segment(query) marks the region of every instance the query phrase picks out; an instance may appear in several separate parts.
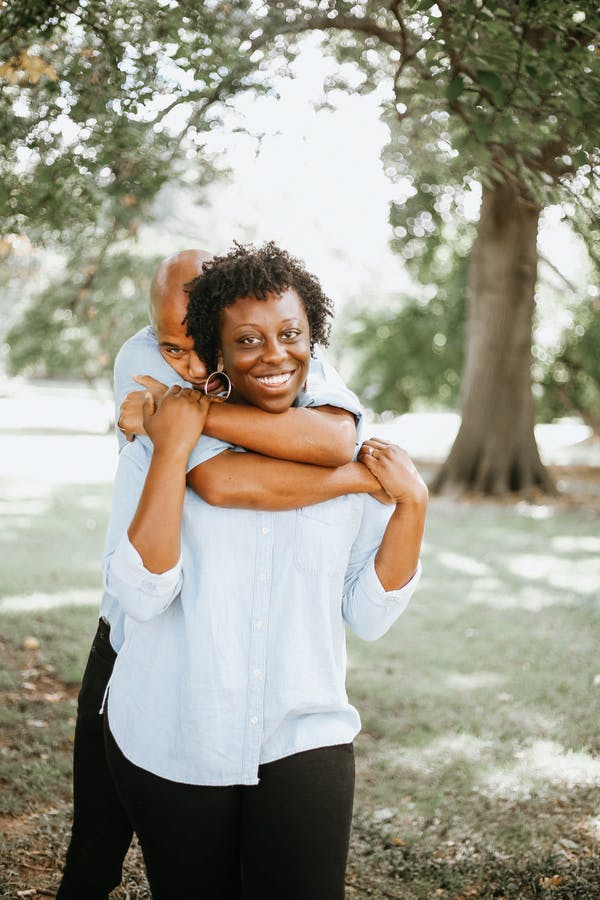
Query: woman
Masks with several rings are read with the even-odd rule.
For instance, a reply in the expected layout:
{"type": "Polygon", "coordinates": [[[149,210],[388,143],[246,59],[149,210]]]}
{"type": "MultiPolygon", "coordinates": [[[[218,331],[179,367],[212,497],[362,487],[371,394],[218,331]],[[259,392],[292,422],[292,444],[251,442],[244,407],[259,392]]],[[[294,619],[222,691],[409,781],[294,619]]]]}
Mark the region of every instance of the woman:
{"type": "MultiPolygon", "coordinates": [[[[141,841],[153,895],[157,898],[188,897],[266,900],[335,900],[342,897],[353,797],[353,741],[361,722],[345,693],[345,623],[368,641],[381,636],[404,610],[417,582],[427,491],[405,453],[384,441],[370,440],[361,448],[361,458],[389,495],[391,507],[359,493],[301,509],[274,513],[212,508],[185,489],[186,462],[206,419],[208,401],[197,392],[172,387],[156,410],[149,394],[143,423],[155,446],[149,467],[136,455],[135,444],[121,455],[107,548],[106,583],[128,614],[125,642],[118,656],[108,698],[107,750],[115,781],[141,841]]],[[[210,364],[220,362],[232,384],[232,400],[277,413],[289,408],[305,382],[313,343],[326,343],[331,306],[317,282],[293,259],[270,243],[260,251],[240,247],[206,265],[201,279],[191,283],[188,325],[200,356],[210,364]]],[[[226,446],[202,436],[205,459],[226,446]]]]}

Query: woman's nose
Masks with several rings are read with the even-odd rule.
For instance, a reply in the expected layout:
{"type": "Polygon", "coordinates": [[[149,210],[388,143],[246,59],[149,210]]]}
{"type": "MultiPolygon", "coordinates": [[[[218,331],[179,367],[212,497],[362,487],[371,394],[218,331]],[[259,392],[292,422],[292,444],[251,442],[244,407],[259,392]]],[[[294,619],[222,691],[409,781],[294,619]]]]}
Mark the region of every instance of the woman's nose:
{"type": "Polygon", "coordinates": [[[285,345],[275,339],[265,342],[262,355],[265,362],[276,363],[283,361],[286,357],[287,351],[285,345]]]}

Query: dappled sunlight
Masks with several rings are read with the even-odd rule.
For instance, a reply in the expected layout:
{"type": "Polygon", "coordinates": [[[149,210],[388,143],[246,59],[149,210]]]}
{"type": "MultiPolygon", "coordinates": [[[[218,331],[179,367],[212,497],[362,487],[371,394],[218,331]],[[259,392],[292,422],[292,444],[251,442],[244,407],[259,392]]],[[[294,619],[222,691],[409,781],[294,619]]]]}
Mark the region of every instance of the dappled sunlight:
{"type": "Polygon", "coordinates": [[[578,561],[575,569],[571,563],[547,554],[515,554],[506,560],[507,569],[517,577],[533,580],[544,580],[552,587],[588,594],[597,593],[600,588],[600,557],[578,561]]]}
{"type": "Polygon", "coordinates": [[[497,579],[477,579],[465,596],[465,602],[474,605],[483,605],[499,610],[519,610],[527,612],[536,612],[553,607],[569,607],[581,604],[583,600],[575,594],[546,588],[525,585],[518,588],[509,589],[506,584],[497,579]]]}
{"type": "Polygon", "coordinates": [[[76,589],[64,590],[57,593],[47,593],[37,592],[29,594],[8,596],[0,599],[0,614],[5,613],[37,612],[62,607],[85,606],[99,606],[101,595],[100,587],[92,589],[76,589]]]}
{"type": "Polygon", "coordinates": [[[437,554],[437,560],[447,568],[469,575],[476,576],[482,576],[492,573],[489,566],[477,560],[472,557],[447,551],[443,551],[437,554]]]}
{"type": "Polygon", "coordinates": [[[600,761],[584,751],[567,750],[559,744],[551,741],[537,740],[529,747],[515,752],[513,763],[497,767],[481,774],[475,790],[485,796],[506,800],[526,799],[535,794],[539,796],[547,795],[556,787],[572,788],[578,786],[600,786],[600,761]]]}
{"type": "MultiPolygon", "coordinates": [[[[377,755],[383,765],[435,777],[450,767],[468,765],[474,792],[490,798],[514,801],[526,799],[534,795],[544,798],[557,788],[600,787],[600,760],[586,752],[566,749],[557,742],[546,740],[534,740],[529,747],[516,750],[511,760],[498,764],[496,749],[503,746],[468,733],[448,733],[432,741],[429,745],[388,749],[377,755]]],[[[597,817],[588,824],[591,832],[600,834],[600,821],[597,817]]]]}
{"type": "Polygon", "coordinates": [[[600,815],[588,818],[581,825],[582,830],[596,840],[600,840],[600,815]]]}
{"type": "Polygon", "coordinates": [[[0,501],[0,540],[13,541],[16,535],[16,530],[24,530],[32,528],[37,518],[46,514],[50,511],[52,504],[52,498],[49,491],[44,491],[41,496],[15,499],[9,498],[0,501]]]}
{"type": "Polygon", "coordinates": [[[554,550],[561,553],[586,553],[595,554],[600,553],[600,537],[589,536],[568,536],[556,536],[551,539],[550,543],[550,547],[554,550]]]}
{"type": "Polygon", "coordinates": [[[480,763],[488,757],[492,751],[492,741],[484,740],[474,735],[463,733],[450,733],[434,740],[430,745],[415,747],[400,747],[387,750],[380,755],[380,759],[389,765],[396,767],[429,774],[452,765],[463,762],[480,763]]]}
{"type": "Polygon", "coordinates": [[[496,672],[483,672],[464,673],[454,672],[447,673],[443,678],[443,683],[448,687],[454,690],[461,691],[465,691],[494,688],[500,686],[506,682],[506,676],[496,672]]]}
{"type": "Polygon", "coordinates": [[[530,504],[524,501],[516,504],[515,509],[517,514],[525,518],[530,518],[536,520],[543,520],[551,518],[555,515],[555,507],[548,505],[530,504]]]}

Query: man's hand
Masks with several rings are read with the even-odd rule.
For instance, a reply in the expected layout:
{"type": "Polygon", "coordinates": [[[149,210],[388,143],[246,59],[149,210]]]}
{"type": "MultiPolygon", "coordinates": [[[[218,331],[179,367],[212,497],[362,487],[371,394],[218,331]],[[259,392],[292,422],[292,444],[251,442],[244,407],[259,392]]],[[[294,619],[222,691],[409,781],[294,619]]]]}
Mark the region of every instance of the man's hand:
{"type": "Polygon", "coordinates": [[[425,483],[407,453],[398,446],[382,439],[372,438],[362,444],[358,456],[359,461],[363,463],[377,479],[392,502],[397,505],[411,502],[426,503],[428,492],[425,483]]]}
{"type": "Polygon", "coordinates": [[[128,393],[121,406],[117,425],[130,443],[136,435],[146,434],[143,419],[143,408],[146,391],[151,394],[156,406],[167,391],[167,386],[150,376],[136,375],[132,378],[145,389],[128,393]]]}

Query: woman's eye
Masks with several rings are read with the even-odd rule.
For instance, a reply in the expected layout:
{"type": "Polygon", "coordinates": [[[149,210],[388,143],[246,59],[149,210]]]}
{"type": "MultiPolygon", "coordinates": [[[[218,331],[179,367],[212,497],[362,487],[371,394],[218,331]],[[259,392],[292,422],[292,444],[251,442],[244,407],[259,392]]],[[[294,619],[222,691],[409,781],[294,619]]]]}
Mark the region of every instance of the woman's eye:
{"type": "Polygon", "coordinates": [[[284,339],[288,340],[292,340],[296,338],[300,335],[301,332],[297,330],[292,330],[284,332],[283,337],[284,339]]]}
{"type": "Polygon", "coordinates": [[[253,345],[259,342],[259,338],[255,336],[247,336],[240,339],[239,343],[243,345],[253,345]]]}

